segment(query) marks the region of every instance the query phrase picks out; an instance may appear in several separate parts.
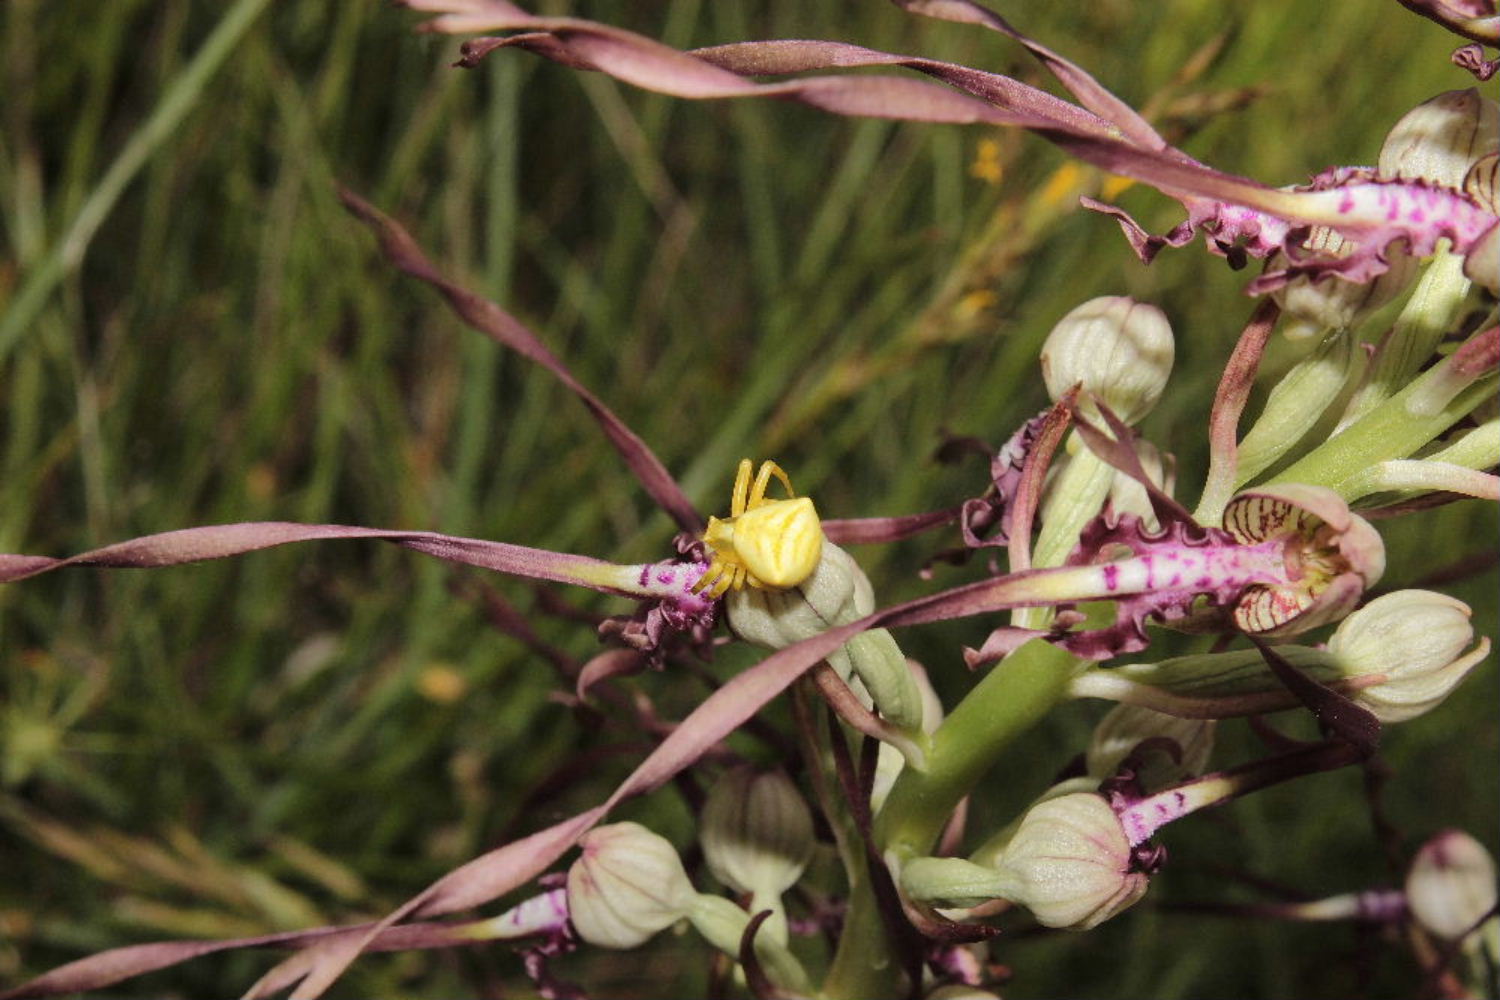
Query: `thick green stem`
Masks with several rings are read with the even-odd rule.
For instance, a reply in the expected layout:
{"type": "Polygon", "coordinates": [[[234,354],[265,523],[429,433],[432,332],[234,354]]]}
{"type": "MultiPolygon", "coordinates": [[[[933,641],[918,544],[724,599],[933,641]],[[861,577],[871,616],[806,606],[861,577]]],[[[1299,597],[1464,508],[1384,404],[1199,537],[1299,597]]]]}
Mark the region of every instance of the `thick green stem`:
{"type": "Polygon", "coordinates": [[[1059,648],[1038,640],[1023,646],[983,678],[934,733],[926,772],[904,771],[897,780],[877,820],[875,835],[883,854],[894,850],[900,857],[927,853],[954,809],[1017,736],[1041,720],[1059,702],[1067,698],[1070,683],[1079,670],[1080,661],[1059,648]]]}
{"type": "Polygon", "coordinates": [[[862,873],[857,881],[851,880],[845,920],[834,959],[824,982],[821,995],[832,1000],[887,1000],[902,995],[901,985],[868,874],[862,873]]]}
{"type": "MultiPolygon", "coordinates": [[[[954,808],[973,788],[1015,738],[1042,719],[1058,703],[1068,697],[1069,684],[1083,665],[1075,657],[1043,641],[1034,641],[1016,651],[982,679],[933,734],[926,772],[903,769],[875,822],[874,838],[882,856],[912,857],[928,853],[954,808]]],[[[872,998],[893,996],[898,988],[883,927],[867,878],[851,887],[848,914],[835,958],[822,992],[829,998],[872,998]]]]}

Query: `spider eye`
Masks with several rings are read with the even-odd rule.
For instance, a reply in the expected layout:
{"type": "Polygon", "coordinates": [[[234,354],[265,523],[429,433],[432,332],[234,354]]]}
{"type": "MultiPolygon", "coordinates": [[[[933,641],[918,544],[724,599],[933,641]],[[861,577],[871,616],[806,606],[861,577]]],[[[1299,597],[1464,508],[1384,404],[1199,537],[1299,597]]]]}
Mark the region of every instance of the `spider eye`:
{"type": "Polygon", "coordinates": [[[818,516],[809,497],[770,502],[747,512],[735,520],[734,544],[735,554],[751,575],[768,587],[783,588],[795,586],[808,578],[816,569],[822,554],[823,534],[818,516]]]}

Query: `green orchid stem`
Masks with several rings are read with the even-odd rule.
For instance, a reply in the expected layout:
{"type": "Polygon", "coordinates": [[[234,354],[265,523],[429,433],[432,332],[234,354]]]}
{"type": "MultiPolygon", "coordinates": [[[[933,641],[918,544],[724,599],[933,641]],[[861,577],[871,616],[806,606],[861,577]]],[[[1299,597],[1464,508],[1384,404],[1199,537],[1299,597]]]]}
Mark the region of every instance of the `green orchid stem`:
{"type": "MultiPolygon", "coordinates": [[[[875,822],[874,839],[881,856],[902,860],[928,853],[956,806],[991,768],[1008,745],[1067,697],[1072,679],[1086,664],[1046,642],[1034,641],[1022,647],[987,674],[933,733],[926,771],[902,770],[875,822]]],[[[845,927],[822,993],[829,998],[880,998],[895,996],[899,987],[890,974],[890,952],[868,879],[852,887],[845,927]]]]}
{"type": "Polygon", "coordinates": [[[1471,337],[1455,354],[1443,360],[1403,389],[1275,477],[1274,481],[1329,486],[1347,500],[1358,498],[1358,476],[1375,463],[1407,457],[1442,433],[1495,392],[1497,378],[1492,357],[1495,352],[1496,328],[1490,328],[1471,337]]]}

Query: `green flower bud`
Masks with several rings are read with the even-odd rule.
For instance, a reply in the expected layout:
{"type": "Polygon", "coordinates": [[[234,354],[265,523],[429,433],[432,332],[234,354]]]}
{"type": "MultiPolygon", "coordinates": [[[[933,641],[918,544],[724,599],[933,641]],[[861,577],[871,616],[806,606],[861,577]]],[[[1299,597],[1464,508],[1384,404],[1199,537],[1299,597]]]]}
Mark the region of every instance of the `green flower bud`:
{"type": "Polygon", "coordinates": [[[1379,155],[1377,173],[1384,179],[1421,180],[1456,189],[1460,188],[1468,169],[1485,153],[1495,150],[1500,141],[1500,104],[1481,96],[1476,88],[1444,92],[1415,107],[1399,120],[1387,136],[1379,155]]]}
{"type": "Polygon", "coordinates": [[[700,841],[710,872],[732,891],[751,894],[751,912],[773,911],[764,931],[783,944],[786,940],[786,921],[779,897],[800,879],[815,846],[812,816],[797,788],[784,773],[743,767],[732,770],[711,787],[700,818],[700,841]]]}
{"type": "MultiPolygon", "coordinates": [[[[725,594],[725,608],[730,628],[737,636],[755,645],[775,650],[869,615],[874,609],[874,595],[867,578],[852,557],[836,546],[825,541],[817,570],[801,584],[781,590],[746,588],[725,594]]],[[[826,659],[845,681],[856,676],[876,708],[894,725],[915,733],[921,730],[922,699],[899,647],[886,630],[872,630],[859,634],[826,659]]]]}
{"type": "Polygon", "coordinates": [[[1422,714],[1439,704],[1488,652],[1489,642],[1483,638],[1473,652],[1463,653],[1474,637],[1468,606],[1443,594],[1421,590],[1405,590],[1383,595],[1349,616],[1332,635],[1327,648],[1345,679],[1367,679],[1379,674],[1385,678],[1379,683],[1360,687],[1353,697],[1385,722],[1399,722],[1422,714]]]}
{"type": "Polygon", "coordinates": [[[739,893],[766,890],[779,896],[797,882],[810,858],[814,846],[813,817],[793,782],[780,770],[763,771],[741,766],[724,775],[711,787],[701,815],[701,842],[709,869],[719,881],[739,893]]]}
{"type": "Polygon", "coordinates": [[[675,849],[665,839],[633,821],[597,827],[580,839],[581,855],[568,871],[567,890],[570,918],[581,939],[593,945],[616,949],[636,948],[656,933],[688,915],[698,895],[685,872],[675,849]]]}
{"type": "MultiPolygon", "coordinates": [[[[1088,395],[1105,403],[1126,423],[1135,423],[1155,406],[1170,374],[1174,357],[1173,333],[1165,314],[1157,308],[1123,296],[1097,297],[1073,309],[1056,324],[1040,352],[1043,376],[1052,399],[1057,400],[1080,382],[1088,395]]],[[[1091,398],[1080,399],[1083,412],[1097,420],[1099,416],[1091,398]]]]}
{"type": "Polygon", "coordinates": [[[1016,901],[1024,904],[1044,926],[1090,929],[1129,907],[1147,891],[1148,875],[1134,869],[1134,854],[1123,828],[1111,806],[1100,795],[1080,792],[1045,800],[1028,811],[1001,857],[999,866],[1011,872],[1021,885],[1016,901]]]}
{"type": "MultiPolygon", "coordinates": [[[[878,751],[876,770],[870,796],[872,813],[878,813],[891,789],[905,765],[905,758],[895,746],[883,742],[878,751]]],[[[907,664],[922,700],[922,730],[929,735],[937,730],[944,717],[943,707],[926,671],[920,664],[909,660],[907,664]]]]}
{"type": "Polygon", "coordinates": [[[1213,747],[1215,724],[1213,720],[1179,718],[1138,706],[1118,705],[1107,714],[1095,728],[1086,756],[1086,770],[1090,776],[1101,780],[1114,774],[1121,764],[1146,740],[1163,737],[1172,740],[1180,748],[1181,758],[1175,762],[1166,752],[1151,753],[1143,763],[1140,779],[1148,789],[1160,788],[1204,772],[1213,747]]]}
{"type": "Polygon", "coordinates": [[[1093,792],[1072,792],[1040,801],[1029,809],[992,866],[956,858],[916,858],[901,868],[901,886],[913,898],[947,905],[972,906],[1001,897],[1027,907],[1044,926],[1089,930],[1130,906],[1145,893],[1149,876],[1134,869],[1134,853],[1118,817],[1103,797],[1093,792]]]}
{"type": "Polygon", "coordinates": [[[995,866],[1019,828],[1026,814],[1043,802],[1075,793],[1097,793],[1100,783],[1100,778],[1086,774],[1066,779],[1051,786],[1028,805],[1025,811],[1008,824],[993,833],[969,855],[969,860],[977,864],[995,866]]]}
{"type": "Polygon", "coordinates": [[[1457,940],[1473,929],[1497,903],[1496,868],[1490,855],[1478,841],[1463,831],[1451,829],[1437,834],[1419,849],[1409,870],[1405,886],[1408,908],[1413,918],[1424,928],[1443,939],[1457,940]]]}
{"type": "Polygon", "coordinates": [[[797,586],[784,589],[746,588],[728,591],[724,598],[729,625],[736,635],[753,645],[775,650],[821,633],[831,627],[852,622],[874,611],[874,594],[868,579],[853,558],[840,548],[825,541],[820,562],[813,574],[797,586]]]}

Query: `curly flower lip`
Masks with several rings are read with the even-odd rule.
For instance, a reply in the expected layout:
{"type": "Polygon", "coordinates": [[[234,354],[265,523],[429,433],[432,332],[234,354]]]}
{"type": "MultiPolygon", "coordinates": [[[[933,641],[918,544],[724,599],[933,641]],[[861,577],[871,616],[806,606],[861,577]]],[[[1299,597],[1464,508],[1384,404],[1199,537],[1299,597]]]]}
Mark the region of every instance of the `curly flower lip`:
{"type": "MultiPolygon", "coordinates": [[[[1284,484],[1242,492],[1228,503],[1222,529],[1200,526],[1178,514],[1158,532],[1149,532],[1138,515],[1096,519],[1083,533],[1068,566],[1013,574],[991,583],[995,591],[1025,591],[1030,605],[1106,600],[1117,601],[1116,621],[1108,627],[1048,636],[1077,656],[1098,660],[1144,649],[1149,643],[1144,626],[1151,618],[1188,631],[1219,631],[1227,626],[1253,636],[1274,637],[1295,634],[1344,617],[1384,571],[1384,547],[1377,532],[1328,488],[1284,484]],[[1206,611],[1195,604],[1203,596],[1211,607],[1206,611]]],[[[1003,629],[971,661],[971,666],[993,660],[1014,644],[1016,629],[1003,629]]]]}

